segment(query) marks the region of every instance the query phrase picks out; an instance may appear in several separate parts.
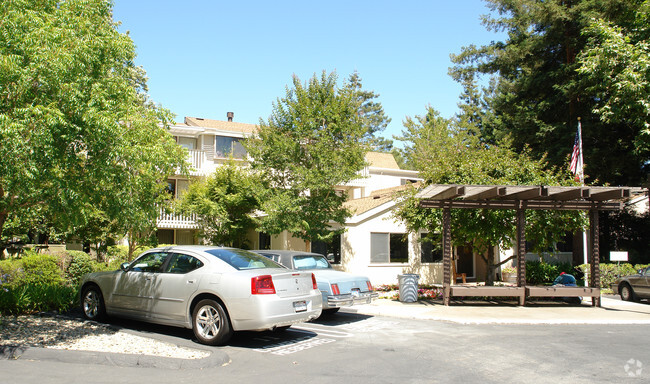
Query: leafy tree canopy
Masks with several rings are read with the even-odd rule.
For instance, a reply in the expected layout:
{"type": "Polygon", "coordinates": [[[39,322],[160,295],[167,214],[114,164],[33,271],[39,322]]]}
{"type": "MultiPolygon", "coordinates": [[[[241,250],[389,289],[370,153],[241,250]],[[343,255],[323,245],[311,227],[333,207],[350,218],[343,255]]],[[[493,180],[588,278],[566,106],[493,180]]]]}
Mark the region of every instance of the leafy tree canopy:
{"type": "MultiPolygon", "coordinates": [[[[426,115],[407,119],[401,140],[405,141],[405,154],[428,184],[524,185],[570,185],[574,183],[568,171],[558,172],[548,169],[544,160],[534,160],[525,154],[518,154],[507,148],[484,144],[475,133],[475,126],[465,124],[466,118],[444,119],[434,108],[428,107],[426,115]]],[[[459,246],[468,244],[485,259],[489,267],[486,281],[491,282],[492,272],[495,267],[494,247],[510,248],[515,237],[515,212],[511,210],[493,210],[481,209],[475,210],[460,209],[452,211],[452,241],[459,246]]],[[[551,249],[569,231],[581,228],[583,218],[576,212],[555,212],[527,211],[527,239],[535,241],[538,251],[551,249]]],[[[409,195],[397,209],[396,216],[404,220],[412,232],[426,227],[430,232],[441,232],[441,210],[419,208],[419,200],[413,197],[416,191],[411,191],[409,195]]]]}
{"type": "Polygon", "coordinates": [[[85,226],[98,217],[117,226],[124,233],[131,230],[139,231],[158,214],[152,203],[157,200],[164,188],[167,175],[184,163],[184,154],[164,128],[171,117],[168,111],[155,106],[147,100],[145,72],[134,64],[135,52],[134,44],[128,36],[118,32],[112,18],[112,3],[107,0],[43,0],[37,1],[12,0],[0,2],[0,143],[0,236],[6,219],[19,220],[25,211],[46,205],[51,218],[58,227],[73,231],[85,226]]]}
{"type": "Polygon", "coordinates": [[[253,216],[260,207],[260,194],[262,190],[262,182],[258,176],[249,169],[233,163],[228,163],[217,168],[215,172],[204,179],[193,181],[179,200],[180,211],[186,214],[196,214],[198,223],[201,227],[203,237],[213,244],[243,248],[249,248],[247,237],[248,232],[256,227],[253,216]]]}
{"type": "Polygon", "coordinates": [[[642,0],[552,0],[548,1],[526,0],[487,0],[494,16],[486,16],[483,23],[488,29],[507,32],[507,39],[479,47],[473,45],[463,48],[460,54],[451,56],[455,65],[449,72],[455,79],[465,85],[473,84],[474,79],[481,75],[496,76],[495,88],[486,107],[490,116],[478,126],[483,139],[494,144],[509,145],[518,153],[529,147],[530,155],[537,159],[547,158],[550,164],[559,167],[567,167],[577,126],[577,118],[582,117],[585,170],[589,183],[637,184],[645,180],[646,174],[644,168],[647,158],[642,155],[639,146],[643,140],[644,125],[631,119],[603,121],[598,111],[609,98],[604,99],[600,79],[578,71],[581,65],[578,59],[589,50],[589,31],[593,31],[594,19],[628,30],[633,28],[642,0]]]}
{"type": "Polygon", "coordinates": [[[595,95],[594,111],[604,124],[623,124],[637,127],[638,131],[634,138],[635,155],[648,160],[650,153],[650,45],[647,41],[650,37],[650,1],[645,1],[638,9],[634,18],[624,25],[617,25],[602,18],[594,19],[583,34],[589,38],[586,48],[578,57],[578,72],[590,80],[589,92],[595,95]]]}
{"type": "Polygon", "coordinates": [[[354,94],[345,88],[340,89],[336,87],[337,74],[324,72],[319,76],[315,75],[303,85],[298,77],[294,76],[292,88],[287,88],[286,95],[275,102],[272,114],[267,121],[261,119],[257,137],[247,141],[246,145],[252,160],[251,167],[260,173],[269,187],[268,194],[262,200],[262,210],[266,213],[261,222],[261,229],[268,233],[279,233],[285,230],[304,240],[329,240],[331,222],[343,224],[349,213],[342,205],[346,198],[335,190],[335,186],[343,184],[359,177],[358,173],[365,164],[364,156],[367,148],[362,141],[367,129],[358,115],[358,103],[354,94]]]}

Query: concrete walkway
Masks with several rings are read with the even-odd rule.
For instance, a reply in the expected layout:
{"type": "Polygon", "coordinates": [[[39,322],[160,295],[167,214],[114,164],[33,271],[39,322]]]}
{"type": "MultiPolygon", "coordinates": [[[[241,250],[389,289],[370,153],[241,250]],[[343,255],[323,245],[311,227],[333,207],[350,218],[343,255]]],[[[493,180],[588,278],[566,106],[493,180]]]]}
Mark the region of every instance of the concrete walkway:
{"type": "Polygon", "coordinates": [[[452,301],[450,306],[444,306],[441,301],[420,301],[413,303],[405,303],[395,300],[379,299],[370,304],[360,305],[344,309],[348,312],[354,312],[367,315],[446,321],[464,324],[650,324],[650,304],[645,302],[641,303],[628,302],[606,297],[601,297],[601,307],[591,307],[591,299],[585,299],[581,305],[571,305],[560,302],[543,301],[528,303],[522,307],[518,306],[513,302],[452,301]]]}

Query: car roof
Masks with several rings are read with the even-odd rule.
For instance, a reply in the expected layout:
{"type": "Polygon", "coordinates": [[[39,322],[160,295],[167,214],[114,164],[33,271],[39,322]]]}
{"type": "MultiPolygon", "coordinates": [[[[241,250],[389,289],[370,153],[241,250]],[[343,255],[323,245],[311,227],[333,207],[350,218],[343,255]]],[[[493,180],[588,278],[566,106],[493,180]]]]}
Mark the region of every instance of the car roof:
{"type": "Polygon", "coordinates": [[[308,255],[319,256],[323,257],[325,256],[319,253],[289,250],[254,250],[251,252],[260,253],[270,253],[282,256],[308,255]]]}
{"type": "Polygon", "coordinates": [[[201,245],[174,245],[172,246],[167,246],[155,248],[147,251],[163,251],[167,252],[178,251],[186,251],[203,252],[211,250],[222,249],[238,249],[236,248],[219,246],[201,245]]]}

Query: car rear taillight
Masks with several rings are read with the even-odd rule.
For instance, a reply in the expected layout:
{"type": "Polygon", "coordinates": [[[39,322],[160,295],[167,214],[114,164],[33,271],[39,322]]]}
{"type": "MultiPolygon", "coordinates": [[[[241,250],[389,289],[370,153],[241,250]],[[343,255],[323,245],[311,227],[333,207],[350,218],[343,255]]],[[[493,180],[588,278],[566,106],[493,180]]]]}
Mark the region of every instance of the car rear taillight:
{"type": "Polygon", "coordinates": [[[312,272],[311,279],[312,277],[313,288],[314,290],[318,289],[318,288],[315,276],[312,272]]]}
{"type": "Polygon", "coordinates": [[[274,294],[276,293],[272,278],[270,275],[262,275],[264,276],[259,276],[251,278],[251,294],[274,294]]]}
{"type": "Polygon", "coordinates": [[[370,281],[366,281],[368,290],[371,291],[373,291],[374,290],[372,285],[370,281]]]}
{"type": "Polygon", "coordinates": [[[340,295],[340,291],[338,286],[337,284],[333,284],[331,285],[332,293],[335,295],[340,295]]]}

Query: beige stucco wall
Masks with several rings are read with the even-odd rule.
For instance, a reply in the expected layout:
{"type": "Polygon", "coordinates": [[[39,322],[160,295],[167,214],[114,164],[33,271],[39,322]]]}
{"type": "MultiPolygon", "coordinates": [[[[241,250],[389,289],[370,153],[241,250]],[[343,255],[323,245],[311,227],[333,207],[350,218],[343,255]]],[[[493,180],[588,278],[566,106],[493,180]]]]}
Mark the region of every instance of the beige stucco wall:
{"type": "Polygon", "coordinates": [[[336,268],[352,273],[368,276],[373,285],[388,284],[398,284],[398,275],[406,273],[415,273],[420,275],[419,284],[442,284],[442,263],[420,263],[420,247],[415,234],[409,234],[409,263],[370,263],[370,233],[407,233],[405,225],[391,217],[391,211],[389,210],[368,218],[360,223],[347,225],[347,230],[342,236],[341,265],[336,268]]]}

